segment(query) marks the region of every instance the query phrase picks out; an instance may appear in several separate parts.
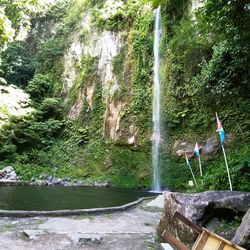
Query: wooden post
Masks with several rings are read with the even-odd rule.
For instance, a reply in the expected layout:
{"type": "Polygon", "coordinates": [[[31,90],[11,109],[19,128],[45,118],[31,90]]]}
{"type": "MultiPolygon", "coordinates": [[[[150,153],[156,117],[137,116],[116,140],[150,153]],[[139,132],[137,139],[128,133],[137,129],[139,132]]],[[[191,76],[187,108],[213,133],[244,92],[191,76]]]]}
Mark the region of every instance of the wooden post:
{"type": "Polygon", "coordinates": [[[196,187],[198,187],[195,177],[190,164],[188,160],[187,155],[185,154],[187,166],[189,167],[191,174],[195,183],[196,187]]]}

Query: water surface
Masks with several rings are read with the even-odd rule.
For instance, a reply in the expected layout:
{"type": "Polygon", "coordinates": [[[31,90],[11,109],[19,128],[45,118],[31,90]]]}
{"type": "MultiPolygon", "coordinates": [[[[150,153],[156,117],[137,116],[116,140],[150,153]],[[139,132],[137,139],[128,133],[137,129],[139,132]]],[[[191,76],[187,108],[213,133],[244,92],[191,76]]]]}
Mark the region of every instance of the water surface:
{"type": "Polygon", "coordinates": [[[29,186],[0,186],[0,210],[32,210],[37,211],[42,210],[47,211],[69,209],[82,209],[95,208],[119,206],[137,200],[138,198],[150,196],[154,195],[154,193],[144,191],[124,189],[112,188],[83,187],[64,187],[60,186],[56,187],[41,186],[43,187],[29,186]]]}

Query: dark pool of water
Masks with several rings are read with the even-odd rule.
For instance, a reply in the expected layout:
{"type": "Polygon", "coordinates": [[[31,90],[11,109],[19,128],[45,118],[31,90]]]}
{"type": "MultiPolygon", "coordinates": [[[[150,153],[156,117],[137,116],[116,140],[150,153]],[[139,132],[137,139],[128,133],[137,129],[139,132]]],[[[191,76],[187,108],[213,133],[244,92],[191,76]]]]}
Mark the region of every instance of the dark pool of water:
{"type": "Polygon", "coordinates": [[[134,190],[111,188],[82,187],[52,187],[16,186],[0,186],[0,209],[3,210],[42,210],[47,211],[69,209],[83,209],[119,206],[134,201],[141,197],[152,196],[156,194],[150,192],[134,190]]]}

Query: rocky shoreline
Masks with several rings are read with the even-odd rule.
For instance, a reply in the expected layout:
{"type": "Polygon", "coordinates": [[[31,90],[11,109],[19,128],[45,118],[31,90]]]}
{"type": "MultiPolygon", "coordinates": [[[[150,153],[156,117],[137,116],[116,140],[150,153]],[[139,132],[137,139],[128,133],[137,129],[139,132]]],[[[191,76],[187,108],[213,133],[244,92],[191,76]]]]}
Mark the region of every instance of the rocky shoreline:
{"type": "Polygon", "coordinates": [[[73,186],[77,187],[82,186],[106,187],[111,187],[111,184],[107,181],[93,181],[85,180],[73,179],[69,177],[59,178],[53,175],[45,174],[40,175],[39,178],[33,178],[32,177],[30,181],[22,181],[17,175],[13,167],[12,166],[8,166],[0,170],[0,186],[3,185],[20,185],[41,186],[73,186]]]}

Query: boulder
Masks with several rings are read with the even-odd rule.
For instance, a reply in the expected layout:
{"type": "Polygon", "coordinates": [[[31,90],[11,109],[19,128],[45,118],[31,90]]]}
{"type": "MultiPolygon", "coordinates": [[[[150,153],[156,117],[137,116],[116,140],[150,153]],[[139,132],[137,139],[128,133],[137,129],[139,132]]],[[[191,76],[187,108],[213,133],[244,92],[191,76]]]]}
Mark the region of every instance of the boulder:
{"type": "Polygon", "coordinates": [[[250,193],[227,191],[208,191],[203,193],[193,194],[186,194],[171,192],[164,192],[165,199],[164,212],[157,229],[159,236],[166,229],[172,233],[184,243],[192,243],[195,239],[197,235],[193,231],[192,229],[184,224],[179,220],[172,217],[177,210],[179,212],[193,222],[202,226],[203,226],[215,217],[226,219],[233,218],[237,212],[246,212],[250,206],[250,193]]]}
{"type": "Polygon", "coordinates": [[[232,242],[238,245],[247,249],[250,249],[250,207],[247,212],[244,216],[241,224],[237,230],[235,235],[233,239],[232,238],[232,242]]]}
{"type": "Polygon", "coordinates": [[[5,169],[0,170],[0,179],[3,183],[4,180],[5,182],[12,181],[18,181],[18,177],[14,170],[15,169],[11,166],[8,166],[4,168],[5,169]]]}
{"type": "Polygon", "coordinates": [[[15,169],[11,166],[8,166],[3,169],[7,174],[13,172],[14,170],[15,169]]]}

